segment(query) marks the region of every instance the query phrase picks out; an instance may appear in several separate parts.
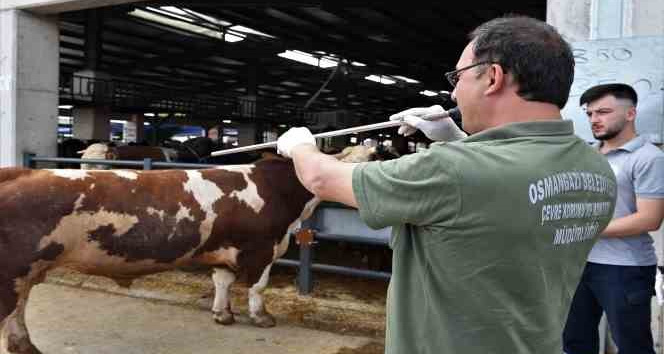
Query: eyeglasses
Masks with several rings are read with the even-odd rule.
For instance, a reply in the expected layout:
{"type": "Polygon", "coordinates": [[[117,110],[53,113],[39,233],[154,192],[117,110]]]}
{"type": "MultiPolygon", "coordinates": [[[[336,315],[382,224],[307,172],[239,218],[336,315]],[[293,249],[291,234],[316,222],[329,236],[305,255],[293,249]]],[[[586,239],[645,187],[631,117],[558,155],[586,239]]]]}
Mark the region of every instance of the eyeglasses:
{"type": "Polygon", "coordinates": [[[488,61],[481,61],[483,62],[478,62],[462,68],[454,70],[455,71],[446,72],[444,75],[453,88],[455,87],[459,80],[460,76],[460,74],[464,71],[480,65],[488,64],[492,64],[492,62],[488,61]]]}

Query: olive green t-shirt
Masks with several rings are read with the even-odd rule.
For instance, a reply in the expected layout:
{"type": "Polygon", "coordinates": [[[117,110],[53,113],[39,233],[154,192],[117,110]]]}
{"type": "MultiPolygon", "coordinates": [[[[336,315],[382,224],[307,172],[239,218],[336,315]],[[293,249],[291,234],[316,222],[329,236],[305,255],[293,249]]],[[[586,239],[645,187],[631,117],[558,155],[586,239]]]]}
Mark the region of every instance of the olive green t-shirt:
{"type": "Polygon", "coordinates": [[[514,123],[491,129],[453,143],[434,143],[428,150],[389,161],[364,163],[357,166],[353,173],[353,187],[361,218],[372,228],[392,226],[393,272],[388,293],[386,354],[488,354],[492,353],[561,354],[561,336],[570,303],[589,252],[597,236],[611,219],[615,203],[615,178],[607,161],[573,133],[571,121],[555,121],[514,123]]]}

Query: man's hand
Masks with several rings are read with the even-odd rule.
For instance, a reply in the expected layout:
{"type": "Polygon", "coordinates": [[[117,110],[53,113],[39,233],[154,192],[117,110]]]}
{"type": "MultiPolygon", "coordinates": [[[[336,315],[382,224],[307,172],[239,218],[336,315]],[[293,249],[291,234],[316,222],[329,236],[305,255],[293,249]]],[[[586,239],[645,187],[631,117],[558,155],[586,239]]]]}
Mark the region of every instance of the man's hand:
{"type": "Polygon", "coordinates": [[[657,302],[660,306],[664,305],[664,277],[661,272],[660,267],[657,267],[656,276],[655,288],[656,294],[657,302]]]}
{"type": "Polygon", "coordinates": [[[277,142],[277,152],[285,157],[291,158],[293,149],[298,145],[303,144],[310,144],[316,146],[316,142],[315,139],[307,127],[295,127],[288,130],[287,132],[280,136],[277,142]]]}
{"type": "Polygon", "coordinates": [[[405,123],[399,129],[397,133],[406,136],[414,134],[417,130],[421,130],[429,139],[436,141],[455,141],[467,137],[467,134],[457,127],[453,120],[448,116],[447,111],[443,109],[440,105],[423,108],[414,108],[408,109],[390,116],[390,120],[401,120],[405,123]]]}

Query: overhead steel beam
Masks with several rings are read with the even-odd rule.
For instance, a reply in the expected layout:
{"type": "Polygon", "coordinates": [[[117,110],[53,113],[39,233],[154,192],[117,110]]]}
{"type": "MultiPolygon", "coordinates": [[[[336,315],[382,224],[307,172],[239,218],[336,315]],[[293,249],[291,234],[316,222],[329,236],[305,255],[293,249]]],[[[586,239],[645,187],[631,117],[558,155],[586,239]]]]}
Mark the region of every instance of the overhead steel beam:
{"type": "Polygon", "coordinates": [[[80,10],[131,3],[140,1],[132,0],[97,0],[93,1],[87,0],[4,0],[0,2],[0,10],[13,9],[17,9],[26,10],[34,13],[47,15],[80,10]]]}

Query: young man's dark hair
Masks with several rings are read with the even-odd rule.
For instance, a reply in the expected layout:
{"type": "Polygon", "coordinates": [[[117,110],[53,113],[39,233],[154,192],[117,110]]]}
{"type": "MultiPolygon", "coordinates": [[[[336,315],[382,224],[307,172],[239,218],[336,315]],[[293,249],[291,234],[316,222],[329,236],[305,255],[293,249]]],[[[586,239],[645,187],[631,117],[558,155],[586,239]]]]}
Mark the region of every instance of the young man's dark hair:
{"type": "Polygon", "coordinates": [[[500,64],[505,72],[510,73],[519,86],[518,95],[526,100],[552,103],[562,109],[567,101],[574,75],[574,57],[570,46],[553,27],[541,21],[529,17],[519,16],[507,16],[492,20],[481,25],[470,33],[469,38],[475,42],[473,52],[477,62],[488,62],[500,64]]]}
{"type": "Polygon", "coordinates": [[[579,105],[587,104],[603,97],[609,94],[618,99],[629,99],[636,107],[638,99],[636,91],[630,85],[619,83],[613,83],[611,84],[606,84],[595,86],[589,89],[582,94],[579,100],[579,105]]]}

